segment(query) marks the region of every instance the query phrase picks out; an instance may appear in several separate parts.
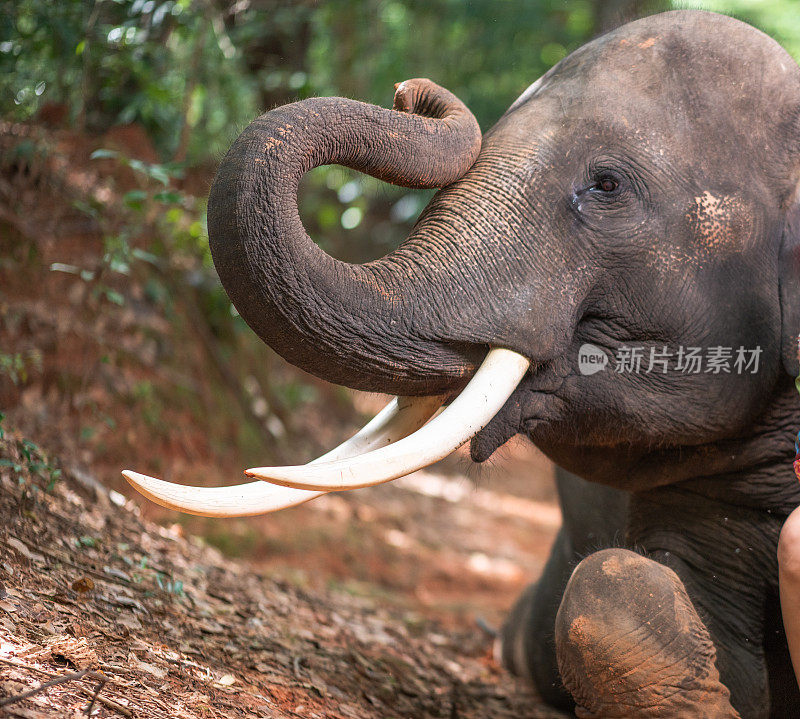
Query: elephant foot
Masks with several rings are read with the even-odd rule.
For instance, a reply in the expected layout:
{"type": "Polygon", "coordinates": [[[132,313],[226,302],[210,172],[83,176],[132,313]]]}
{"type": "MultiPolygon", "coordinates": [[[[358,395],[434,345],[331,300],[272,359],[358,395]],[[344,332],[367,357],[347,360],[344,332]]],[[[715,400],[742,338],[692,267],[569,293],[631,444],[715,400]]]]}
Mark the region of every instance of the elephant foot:
{"type": "Polygon", "coordinates": [[[577,703],[577,715],[582,718],[625,719],[704,717],[708,719],[731,719],[741,716],[731,707],[729,690],[720,682],[714,646],[706,627],[700,619],[680,579],[671,569],[628,550],[608,549],[590,555],[577,566],[568,583],[556,618],[555,637],[557,660],[562,679],[577,703]]]}

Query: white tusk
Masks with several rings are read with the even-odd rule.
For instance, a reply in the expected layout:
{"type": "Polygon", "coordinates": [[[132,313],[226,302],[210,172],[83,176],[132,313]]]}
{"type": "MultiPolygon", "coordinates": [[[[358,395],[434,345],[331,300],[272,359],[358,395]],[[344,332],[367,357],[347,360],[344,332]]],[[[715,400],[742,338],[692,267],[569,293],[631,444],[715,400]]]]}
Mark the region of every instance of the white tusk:
{"type": "Polygon", "coordinates": [[[206,487],[182,485],[166,481],[129,470],[123,470],[122,474],[133,487],[147,498],[164,507],[200,516],[219,517],[239,517],[265,513],[297,505],[319,496],[326,492],[301,490],[274,486],[270,487],[262,482],[253,482],[227,487],[206,487]]]}
{"type": "MultiPolygon", "coordinates": [[[[191,514],[215,517],[235,517],[262,514],[298,505],[326,493],[325,491],[310,491],[277,486],[258,481],[229,487],[203,487],[179,485],[125,469],[122,474],[135,489],[159,505],[191,514]]],[[[440,408],[446,396],[430,396],[416,398],[396,397],[363,428],[355,435],[312,463],[340,460],[379,448],[403,438],[418,429],[440,408]]]]}
{"type": "Polygon", "coordinates": [[[474,436],[495,416],[515,389],[529,367],[529,360],[517,353],[506,349],[494,348],[488,353],[481,366],[462,392],[441,414],[413,434],[393,444],[355,457],[302,466],[265,467],[246,470],[246,474],[282,486],[310,490],[339,490],[360,488],[393,480],[429,465],[445,457],[474,436]]]}

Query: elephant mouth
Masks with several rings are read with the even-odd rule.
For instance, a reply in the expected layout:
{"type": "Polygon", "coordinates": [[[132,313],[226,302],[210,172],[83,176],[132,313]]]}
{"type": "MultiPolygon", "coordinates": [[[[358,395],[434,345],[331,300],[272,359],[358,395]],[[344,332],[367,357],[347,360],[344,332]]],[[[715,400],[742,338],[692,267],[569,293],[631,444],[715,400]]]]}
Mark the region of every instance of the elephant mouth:
{"type": "Polygon", "coordinates": [[[329,492],[372,486],[393,480],[423,468],[445,457],[480,433],[502,409],[528,371],[530,360],[514,351],[502,348],[492,348],[465,388],[445,407],[446,395],[419,397],[396,397],[358,433],[331,451],[306,465],[253,468],[244,473],[258,480],[232,487],[202,487],[178,485],[126,469],[121,473],[135,489],[161,506],[201,516],[232,517],[262,514],[297,505],[329,492]]]}

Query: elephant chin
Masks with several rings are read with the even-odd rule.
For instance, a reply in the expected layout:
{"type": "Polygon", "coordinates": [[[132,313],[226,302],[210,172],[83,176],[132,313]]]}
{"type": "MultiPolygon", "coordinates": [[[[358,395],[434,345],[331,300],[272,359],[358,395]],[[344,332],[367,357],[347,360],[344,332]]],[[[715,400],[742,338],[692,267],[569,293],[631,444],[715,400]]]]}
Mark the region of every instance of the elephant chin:
{"type": "Polygon", "coordinates": [[[487,426],[475,435],[470,442],[470,458],[477,463],[482,463],[489,459],[492,454],[518,433],[520,425],[519,403],[512,403],[513,395],[502,409],[492,419],[487,426]]]}
{"type": "Polygon", "coordinates": [[[521,432],[528,434],[548,416],[548,408],[552,406],[550,402],[551,395],[560,382],[555,384],[541,379],[541,375],[530,371],[518,385],[502,407],[485,427],[472,438],[470,445],[470,455],[472,460],[477,463],[485,462],[496,451],[517,434],[521,432]]]}

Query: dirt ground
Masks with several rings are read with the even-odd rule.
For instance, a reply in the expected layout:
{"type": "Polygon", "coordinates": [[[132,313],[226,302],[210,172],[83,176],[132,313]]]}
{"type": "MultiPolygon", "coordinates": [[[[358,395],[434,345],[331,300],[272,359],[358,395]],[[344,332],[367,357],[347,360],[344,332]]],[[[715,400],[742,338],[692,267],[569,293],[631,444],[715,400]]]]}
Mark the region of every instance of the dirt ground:
{"type": "MultiPolygon", "coordinates": [[[[151,193],[129,170],[89,156],[95,149],[113,147],[147,161],[146,139],[133,127],[97,139],[0,123],[0,715],[29,718],[94,715],[137,717],[476,717],[554,717],[527,688],[503,672],[493,658],[489,628],[498,627],[517,594],[540,573],[559,523],[549,462],[523,441],[504,448],[481,468],[460,453],[427,470],[382,487],[331,495],[270,516],[222,521],[169,513],[130,491],[118,472],[125,467],[187,484],[214,485],[241,481],[241,468],[278,462],[302,462],[341,441],[387,400],[373,395],[345,395],[284,365],[249,337],[227,341],[231,356],[220,357],[198,306],[209,296],[185,290],[197,270],[190,254],[169,256],[169,267],[143,263],[115,275],[105,257],[124,232],[130,247],[145,250],[165,232],[160,209],[131,216],[119,200],[131,187],[151,193]],[[241,429],[261,419],[250,410],[265,398],[241,392],[240,377],[257,386],[311,388],[314,394],[281,420],[295,424],[280,443],[241,429]],[[19,701],[9,701],[58,678],[65,680],[19,701]]],[[[208,178],[186,178],[179,189],[202,198],[208,178]]]]}
{"type": "Polygon", "coordinates": [[[101,677],[104,682],[93,707],[94,716],[171,717],[560,717],[541,706],[533,693],[501,670],[492,657],[492,640],[475,619],[495,624],[514,595],[539,569],[559,518],[552,500],[519,493],[520,480],[474,483],[456,474],[421,472],[393,485],[326,499],[273,517],[250,520],[248,531],[263,533],[264,552],[249,561],[232,560],[175,524],[165,527],[141,518],[140,499],[129,500],[66,472],[48,492],[44,481],[27,471],[23,442],[6,437],[1,455],[15,464],[0,470],[0,703],[53,679],[88,669],[95,673],[70,680],[0,709],[15,717],[79,717],[87,708],[101,677]],[[365,552],[348,547],[349,537],[358,535],[365,552]],[[446,525],[445,533],[431,533],[429,527],[446,525]]]}
{"type": "MultiPolygon", "coordinates": [[[[177,517],[185,531],[208,537],[229,554],[244,556],[258,569],[316,591],[332,588],[424,612],[455,628],[480,620],[496,627],[523,586],[540,574],[561,517],[556,505],[548,461],[520,440],[489,467],[476,467],[462,452],[437,466],[380,487],[328,495],[300,507],[257,518],[230,521],[177,517]]],[[[147,514],[160,515],[160,510],[146,507],[147,514]]]]}

